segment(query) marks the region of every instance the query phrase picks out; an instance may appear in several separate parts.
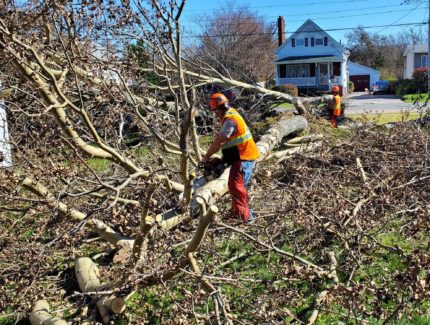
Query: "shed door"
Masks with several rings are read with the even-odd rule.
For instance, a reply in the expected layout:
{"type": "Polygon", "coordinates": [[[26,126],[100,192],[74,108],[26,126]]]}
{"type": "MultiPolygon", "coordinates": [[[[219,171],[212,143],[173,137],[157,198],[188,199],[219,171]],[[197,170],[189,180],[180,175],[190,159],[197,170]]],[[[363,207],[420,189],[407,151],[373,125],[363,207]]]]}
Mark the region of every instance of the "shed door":
{"type": "Polygon", "coordinates": [[[354,76],[350,76],[349,79],[351,81],[354,83],[354,91],[356,92],[361,91],[365,91],[365,87],[366,88],[370,90],[370,75],[356,75],[354,76]]]}

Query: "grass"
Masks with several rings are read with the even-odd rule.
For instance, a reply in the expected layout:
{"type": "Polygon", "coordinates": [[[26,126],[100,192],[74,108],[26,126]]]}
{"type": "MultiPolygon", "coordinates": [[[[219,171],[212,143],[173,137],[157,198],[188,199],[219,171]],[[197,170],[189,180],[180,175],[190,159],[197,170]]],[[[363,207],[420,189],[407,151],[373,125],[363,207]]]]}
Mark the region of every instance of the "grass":
{"type": "Polygon", "coordinates": [[[90,167],[97,172],[102,172],[108,170],[108,169],[112,162],[106,159],[98,158],[91,158],[87,160],[87,162],[90,167]]]}
{"type": "Polygon", "coordinates": [[[353,120],[357,121],[366,122],[370,122],[374,123],[378,125],[382,125],[393,122],[400,122],[404,121],[415,120],[420,117],[420,112],[409,112],[407,113],[397,112],[395,113],[391,113],[369,114],[355,114],[347,115],[347,117],[353,120]]]}
{"type": "Polygon", "coordinates": [[[429,95],[426,93],[422,93],[418,94],[408,94],[403,96],[403,100],[408,103],[413,103],[417,101],[420,102],[428,102],[429,100],[429,95]]]}
{"type": "Polygon", "coordinates": [[[286,102],[278,104],[275,104],[271,107],[274,108],[289,108],[293,109],[294,107],[294,105],[290,103],[286,102]]]}

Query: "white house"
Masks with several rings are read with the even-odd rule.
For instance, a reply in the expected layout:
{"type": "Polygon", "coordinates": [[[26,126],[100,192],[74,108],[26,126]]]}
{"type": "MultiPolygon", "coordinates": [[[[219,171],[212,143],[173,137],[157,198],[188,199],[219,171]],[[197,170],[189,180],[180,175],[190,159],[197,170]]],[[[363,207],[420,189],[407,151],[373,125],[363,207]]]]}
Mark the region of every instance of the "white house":
{"type": "Polygon", "coordinates": [[[380,73],[379,71],[359,64],[349,61],[348,60],[347,64],[349,79],[351,81],[354,83],[354,91],[365,91],[365,89],[373,90],[373,84],[380,79],[380,73]]]}
{"type": "Polygon", "coordinates": [[[428,67],[428,44],[415,44],[413,45],[408,45],[405,50],[403,54],[404,60],[404,67],[403,78],[407,79],[411,78],[413,73],[416,68],[423,67],[428,67]]]}
{"type": "MultiPolygon", "coordinates": [[[[8,128],[7,122],[6,111],[5,107],[2,101],[0,101],[0,167],[11,167],[12,165],[11,151],[10,148],[8,128]]],[[[0,82],[0,89],[2,88],[0,82]]]]}
{"type": "Polygon", "coordinates": [[[276,85],[289,84],[295,84],[300,89],[309,89],[317,91],[330,91],[335,84],[342,87],[344,93],[346,93],[348,83],[347,64],[347,60],[349,56],[349,51],[311,20],[309,19],[295,32],[284,42],[285,32],[283,17],[278,17],[279,46],[276,52],[276,85]]]}

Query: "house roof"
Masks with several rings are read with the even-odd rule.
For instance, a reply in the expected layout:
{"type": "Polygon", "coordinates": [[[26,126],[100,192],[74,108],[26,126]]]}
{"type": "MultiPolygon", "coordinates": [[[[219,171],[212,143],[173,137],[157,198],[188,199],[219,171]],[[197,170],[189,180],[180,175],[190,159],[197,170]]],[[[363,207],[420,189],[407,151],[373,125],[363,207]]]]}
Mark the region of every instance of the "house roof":
{"type": "Polygon", "coordinates": [[[349,52],[345,47],[334,39],[311,19],[308,19],[279,47],[277,48],[276,52],[277,52],[287,44],[290,39],[295,38],[298,33],[303,32],[317,31],[322,33],[330,39],[331,43],[335,45],[335,46],[339,51],[343,53],[347,51],[349,55],[349,52]]]}
{"type": "Polygon", "coordinates": [[[428,51],[428,44],[426,43],[424,44],[412,44],[407,46],[403,54],[403,56],[407,56],[409,52],[410,53],[427,53],[428,51]]]}
{"type": "Polygon", "coordinates": [[[357,63],[351,61],[347,61],[347,64],[348,68],[352,66],[354,66],[362,71],[368,71],[370,73],[375,73],[373,74],[379,73],[379,70],[374,69],[357,63]]]}
{"type": "Polygon", "coordinates": [[[292,56],[283,58],[276,61],[274,62],[277,63],[306,63],[325,62],[333,62],[340,61],[343,59],[340,57],[334,56],[318,55],[315,55],[311,56],[292,56]]]}

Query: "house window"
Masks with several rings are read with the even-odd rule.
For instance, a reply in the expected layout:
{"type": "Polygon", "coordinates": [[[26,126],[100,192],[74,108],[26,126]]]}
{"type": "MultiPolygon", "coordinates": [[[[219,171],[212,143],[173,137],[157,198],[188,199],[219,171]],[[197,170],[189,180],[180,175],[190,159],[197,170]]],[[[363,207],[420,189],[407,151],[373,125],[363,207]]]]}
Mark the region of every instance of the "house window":
{"type": "Polygon", "coordinates": [[[309,64],[303,64],[301,65],[287,65],[287,69],[286,74],[287,74],[287,78],[302,78],[309,77],[310,75],[310,68],[309,64]]]}
{"type": "Polygon", "coordinates": [[[318,47],[319,46],[323,45],[323,39],[321,38],[317,38],[315,39],[315,43],[318,47]]]}
{"type": "Polygon", "coordinates": [[[313,37],[311,37],[311,45],[312,47],[315,46],[315,38],[313,37]]]}
{"type": "Polygon", "coordinates": [[[308,42],[308,38],[305,38],[305,47],[308,47],[309,46],[308,42]]]}
{"type": "Polygon", "coordinates": [[[286,66],[284,63],[283,65],[279,65],[279,78],[286,78],[286,70],[287,72],[286,66]]]}
{"type": "Polygon", "coordinates": [[[428,65],[427,60],[428,62],[428,55],[421,55],[421,67],[427,67],[428,65]]]}
{"type": "Polygon", "coordinates": [[[328,46],[328,37],[324,37],[324,46],[328,46]]]}
{"type": "Polygon", "coordinates": [[[295,38],[292,38],[291,42],[293,48],[294,47],[295,47],[296,42],[294,41],[296,41],[295,38]]]}
{"type": "Polygon", "coordinates": [[[304,39],[297,39],[296,41],[296,45],[297,47],[302,46],[304,46],[304,39]]]}

